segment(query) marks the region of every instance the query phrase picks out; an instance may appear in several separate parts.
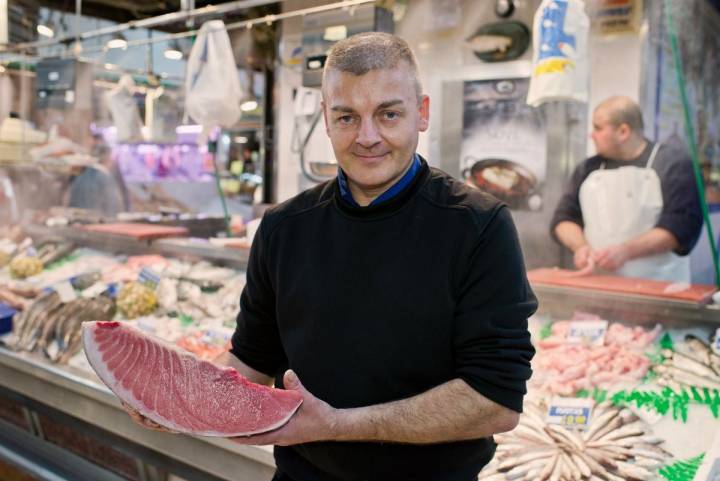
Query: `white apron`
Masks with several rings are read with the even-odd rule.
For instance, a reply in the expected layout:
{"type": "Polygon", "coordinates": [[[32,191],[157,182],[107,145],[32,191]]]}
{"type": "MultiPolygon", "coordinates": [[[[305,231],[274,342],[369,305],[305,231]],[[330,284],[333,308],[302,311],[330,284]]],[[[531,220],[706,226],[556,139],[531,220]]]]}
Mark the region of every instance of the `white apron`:
{"type": "MultiPolygon", "coordinates": [[[[663,207],[662,190],[660,180],[652,165],[659,147],[656,142],[645,167],[626,166],[615,169],[605,169],[605,164],[588,176],[581,186],[579,193],[579,197],[584,223],[584,235],[592,249],[596,250],[624,242],[655,227],[663,207]]],[[[615,274],[627,277],[634,277],[679,282],[690,282],[690,266],[688,256],[682,257],[670,252],[628,260],[615,274]]]]}

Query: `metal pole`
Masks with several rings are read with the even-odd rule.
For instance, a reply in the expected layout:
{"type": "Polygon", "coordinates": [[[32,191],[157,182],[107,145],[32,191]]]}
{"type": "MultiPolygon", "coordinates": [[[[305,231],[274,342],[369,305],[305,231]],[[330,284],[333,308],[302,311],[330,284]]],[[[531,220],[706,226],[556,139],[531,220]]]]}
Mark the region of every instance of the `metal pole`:
{"type": "MultiPolygon", "coordinates": [[[[210,5],[192,10],[174,12],[149,18],[106,27],[86,32],[80,33],[78,28],[75,38],[82,40],[122,32],[134,28],[151,28],[170,23],[174,23],[200,16],[213,15],[219,16],[225,13],[271,4],[278,3],[278,0],[239,0],[218,5],[210,5]]],[[[8,45],[7,51],[19,50],[44,47],[66,42],[73,39],[73,36],[64,36],[51,40],[20,43],[13,46],[8,45]]],[[[76,11],[80,8],[81,0],[76,0],[76,11]]]]}
{"type": "MultiPolygon", "coordinates": [[[[377,0],[346,0],[324,5],[275,14],[266,15],[262,17],[230,23],[224,26],[225,31],[241,28],[250,28],[257,24],[265,23],[270,24],[285,19],[342,8],[346,8],[373,2],[377,0]]],[[[139,21],[106,28],[84,33],[80,35],[81,40],[126,30],[130,28],[146,28],[162,24],[155,22],[150,25],[140,23],[167,16],[163,15],[139,21]]],[[[197,35],[198,30],[190,30],[190,31],[153,37],[152,43],[168,41],[197,35]]],[[[8,48],[5,52],[17,51],[27,47],[44,47],[61,43],[64,39],[52,40],[54,41],[35,42],[27,44],[17,44],[8,48]]],[[[127,41],[127,48],[147,44],[149,40],[143,39],[127,41]]],[[[100,51],[105,47],[86,48],[85,52],[100,51]]],[[[192,17],[210,14],[207,12],[192,15],[192,17]]],[[[196,12],[208,9],[209,6],[194,10],[196,12]]],[[[277,3],[263,0],[262,4],[277,3]]],[[[222,4],[223,7],[231,4],[222,4]]],[[[232,2],[236,3],[247,3],[245,2],[232,2]]],[[[169,23],[165,21],[161,23],[169,23]]]]}
{"type": "Polygon", "coordinates": [[[80,26],[81,16],[82,0],[76,0],[75,15],[75,36],[76,48],[78,48],[77,45],[80,45],[80,30],[81,30],[80,26]]]}

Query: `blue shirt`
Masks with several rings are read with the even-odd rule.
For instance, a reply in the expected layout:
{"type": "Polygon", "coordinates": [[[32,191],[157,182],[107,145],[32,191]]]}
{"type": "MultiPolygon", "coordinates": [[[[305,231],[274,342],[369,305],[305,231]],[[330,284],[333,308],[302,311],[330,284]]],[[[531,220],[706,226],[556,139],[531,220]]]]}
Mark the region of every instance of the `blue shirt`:
{"type": "MultiPolygon", "coordinates": [[[[421,162],[418,155],[414,154],[413,162],[407,172],[393,185],[370,203],[369,207],[386,201],[394,197],[404,190],[412,181],[421,167],[421,162]]],[[[353,198],[347,182],[347,178],[342,169],[338,169],[338,183],[342,199],[355,208],[360,206],[353,198]]]]}

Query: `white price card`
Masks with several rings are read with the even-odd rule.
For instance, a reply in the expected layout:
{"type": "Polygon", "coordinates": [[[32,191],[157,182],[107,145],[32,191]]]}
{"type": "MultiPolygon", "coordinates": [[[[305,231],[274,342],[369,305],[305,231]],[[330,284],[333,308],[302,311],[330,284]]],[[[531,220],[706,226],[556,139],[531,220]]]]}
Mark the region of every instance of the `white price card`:
{"type": "Polygon", "coordinates": [[[585,430],[589,425],[591,419],[594,402],[591,398],[574,398],[554,397],[549,405],[546,420],[547,424],[556,424],[568,428],[585,430]]]}
{"type": "Polygon", "coordinates": [[[569,343],[585,344],[599,346],[604,345],[608,324],[608,320],[595,320],[591,321],[574,321],[570,322],[569,329],[565,339],[569,343]]]}
{"type": "Polygon", "coordinates": [[[54,285],[53,288],[58,294],[62,303],[67,303],[77,299],[77,295],[71,283],[66,280],[54,285]]]}
{"type": "Polygon", "coordinates": [[[138,282],[144,285],[150,289],[155,290],[159,284],[161,278],[160,274],[149,268],[145,266],[140,272],[138,276],[138,282]]]}

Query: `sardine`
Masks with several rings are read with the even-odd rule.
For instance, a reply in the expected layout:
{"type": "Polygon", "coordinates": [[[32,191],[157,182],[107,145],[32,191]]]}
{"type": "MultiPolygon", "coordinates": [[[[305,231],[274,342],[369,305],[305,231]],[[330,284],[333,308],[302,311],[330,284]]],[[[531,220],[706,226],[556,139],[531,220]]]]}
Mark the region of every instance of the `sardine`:
{"type": "Polygon", "coordinates": [[[558,440],[567,442],[571,447],[580,451],[584,450],[584,443],[582,439],[574,433],[559,426],[550,424],[551,425],[547,425],[545,429],[548,434],[558,440]]]}
{"type": "MultiPolygon", "coordinates": [[[[529,471],[535,469],[542,468],[547,461],[547,457],[540,459],[540,458],[523,463],[519,463],[511,469],[505,473],[507,479],[512,480],[517,479],[524,478],[529,471]]],[[[503,471],[499,466],[498,468],[499,471],[503,471]]]]}
{"type": "Polygon", "coordinates": [[[586,440],[592,439],[593,435],[602,428],[603,428],[613,419],[619,414],[619,410],[608,410],[593,419],[590,426],[583,436],[583,439],[586,440]]]}
{"type": "Polygon", "coordinates": [[[692,334],[687,334],[685,337],[685,342],[691,353],[691,357],[694,357],[701,362],[709,366],[711,364],[710,357],[712,353],[712,350],[709,345],[696,336],[692,334]]]}
{"type": "MultiPolygon", "coordinates": [[[[596,449],[589,449],[583,452],[587,457],[591,458],[598,464],[610,469],[615,469],[616,467],[615,461],[610,457],[596,449]]],[[[597,473],[595,469],[592,470],[597,473]]],[[[604,475],[603,472],[599,474],[604,475]]]]}
{"type": "Polygon", "coordinates": [[[569,477],[574,480],[578,480],[579,481],[582,477],[580,470],[576,465],[569,454],[563,452],[562,459],[563,457],[563,462],[569,472],[569,477]]]}
{"type": "Polygon", "coordinates": [[[544,481],[548,479],[552,474],[555,468],[559,458],[559,453],[555,453],[547,462],[539,474],[538,481],[544,481]]]}
{"type": "Polygon", "coordinates": [[[499,464],[497,470],[500,471],[508,471],[520,465],[524,465],[536,460],[545,459],[550,455],[552,451],[556,451],[556,448],[552,446],[547,446],[545,449],[528,453],[518,456],[514,456],[507,459],[499,464]]]}
{"type": "Polygon", "coordinates": [[[611,420],[603,427],[595,432],[592,437],[587,439],[594,440],[599,439],[608,434],[615,431],[623,426],[624,424],[621,418],[616,417],[611,420]]]}
{"type": "Polygon", "coordinates": [[[569,454],[573,462],[583,477],[590,477],[592,473],[591,469],[583,459],[576,452],[572,452],[569,454]]]}
{"type": "Polygon", "coordinates": [[[718,379],[716,372],[708,365],[703,363],[683,354],[666,349],[662,351],[663,356],[670,361],[670,364],[679,369],[685,370],[697,375],[710,378],[711,379],[718,379]]]}
{"type": "Polygon", "coordinates": [[[649,480],[653,477],[653,473],[644,468],[643,467],[624,462],[617,462],[617,469],[618,473],[624,478],[628,480],[641,481],[649,480]]]}
{"type": "Polygon", "coordinates": [[[574,453],[581,459],[582,459],[595,475],[602,476],[608,471],[593,457],[589,455],[589,450],[587,451],[574,453]]]}
{"type": "Polygon", "coordinates": [[[658,461],[663,462],[669,457],[664,454],[657,451],[639,448],[635,447],[632,451],[633,455],[637,457],[641,457],[650,458],[658,461]]]}
{"type": "Polygon", "coordinates": [[[542,444],[548,443],[553,444],[553,439],[544,431],[537,431],[524,425],[519,425],[511,432],[515,435],[521,438],[527,439],[534,442],[542,444]]]}
{"type": "Polygon", "coordinates": [[[631,436],[635,436],[640,435],[645,433],[645,428],[642,423],[636,422],[624,426],[601,437],[598,437],[597,440],[602,440],[607,441],[619,439],[631,436]]]}
{"type": "Polygon", "coordinates": [[[710,389],[716,389],[720,390],[720,380],[714,380],[673,366],[661,364],[655,367],[656,371],[663,374],[667,373],[669,375],[678,382],[691,386],[702,387],[706,387],[710,389]]]}

